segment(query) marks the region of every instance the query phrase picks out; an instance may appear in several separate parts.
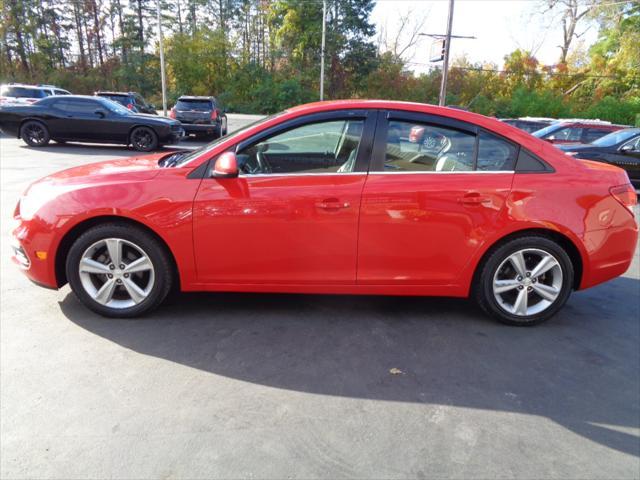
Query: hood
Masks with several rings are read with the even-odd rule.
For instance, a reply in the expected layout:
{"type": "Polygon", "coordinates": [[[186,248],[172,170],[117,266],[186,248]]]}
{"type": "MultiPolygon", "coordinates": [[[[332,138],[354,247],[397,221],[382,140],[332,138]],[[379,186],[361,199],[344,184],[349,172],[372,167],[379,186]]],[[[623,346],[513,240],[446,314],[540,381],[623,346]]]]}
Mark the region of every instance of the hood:
{"type": "Polygon", "coordinates": [[[162,152],[143,156],[119,159],[87,164],[60,171],[45,177],[32,184],[31,189],[36,185],[47,184],[51,186],[64,185],[85,185],[109,182],[140,180],[148,180],[153,178],[160,172],[159,160],[172,152],[162,152]]]}
{"type": "Polygon", "coordinates": [[[176,120],[158,115],[142,113],[131,113],[130,115],[136,118],[142,118],[147,121],[152,120],[167,125],[180,125],[180,122],[176,120]]]}
{"type": "Polygon", "coordinates": [[[557,145],[556,147],[563,151],[576,151],[593,150],[597,150],[602,148],[591,144],[585,144],[577,143],[575,144],[567,144],[557,145]]]}

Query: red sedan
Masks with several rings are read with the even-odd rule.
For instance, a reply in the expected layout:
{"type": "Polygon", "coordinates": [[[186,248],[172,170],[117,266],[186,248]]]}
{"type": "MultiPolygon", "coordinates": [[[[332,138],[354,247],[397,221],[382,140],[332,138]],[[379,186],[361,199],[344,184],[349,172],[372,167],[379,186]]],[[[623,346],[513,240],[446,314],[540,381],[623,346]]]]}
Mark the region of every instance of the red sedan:
{"type": "Polygon", "coordinates": [[[548,319],[563,306],[572,290],[588,288],[625,273],[632,260],[638,233],[632,210],[637,198],[624,170],[605,164],[573,159],[549,144],[500,121],[464,111],[420,104],[380,101],[339,101],[302,105],[261,121],[192,152],[176,152],[90,164],[60,172],[33,183],[15,207],[14,260],[31,280],[46,287],[59,288],[67,282],[84,305],[105,316],[132,318],[159,306],[173,286],[183,291],[287,292],[337,294],[432,295],[475,298],[484,311],[508,324],[529,325],[548,319]],[[430,148],[421,148],[407,137],[414,128],[426,128],[441,140],[430,148]]]}

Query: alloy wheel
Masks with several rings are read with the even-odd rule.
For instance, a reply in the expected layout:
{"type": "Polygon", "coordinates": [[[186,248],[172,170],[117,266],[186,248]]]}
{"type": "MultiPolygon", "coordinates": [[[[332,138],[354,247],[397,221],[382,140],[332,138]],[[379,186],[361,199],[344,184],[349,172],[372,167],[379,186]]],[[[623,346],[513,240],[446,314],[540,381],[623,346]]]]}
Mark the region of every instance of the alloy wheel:
{"type": "Polygon", "coordinates": [[[155,272],[153,264],[150,258],[142,248],[132,242],[119,238],[107,238],[96,242],[86,249],[81,258],[79,266],[79,274],[82,287],[93,300],[102,305],[116,309],[128,308],[139,304],[145,300],[152,291],[155,281],[155,272]]]}
{"type": "Polygon", "coordinates": [[[523,317],[537,314],[547,309],[557,300],[561,293],[563,282],[563,273],[561,265],[557,258],[548,252],[540,249],[522,249],[511,254],[501,263],[494,274],[492,286],[494,297],[500,307],[510,314],[523,317]]]}
{"type": "Polygon", "coordinates": [[[38,145],[44,143],[45,139],[45,133],[44,128],[40,125],[34,122],[27,125],[25,129],[24,134],[28,139],[32,143],[38,145]]]}
{"type": "Polygon", "coordinates": [[[153,137],[151,132],[145,129],[136,129],[133,134],[133,142],[137,149],[144,150],[149,149],[153,143],[153,137]]]}

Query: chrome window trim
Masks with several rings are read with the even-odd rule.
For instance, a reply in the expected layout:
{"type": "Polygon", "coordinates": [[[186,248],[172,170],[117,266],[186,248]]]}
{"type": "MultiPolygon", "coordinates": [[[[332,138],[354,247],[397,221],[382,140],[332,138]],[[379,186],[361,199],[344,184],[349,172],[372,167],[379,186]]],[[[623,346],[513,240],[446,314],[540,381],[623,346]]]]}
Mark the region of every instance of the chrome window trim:
{"type": "Polygon", "coordinates": [[[470,170],[464,170],[462,171],[370,171],[369,174],[372,175],[384,175],[423,174],[434,174],[438,175],[447,174],[514,174],[515,170],[501,171],[498,170],[494,171],[470,170]]]}
{"type": "Polygon", "coordinates": [[[367,172],[321,172],[317,173],[272,173],[250,174],[246,174],[242,173],[238,176],[239,178],[260,177],[273,177],[292,176],[296,177],[305,176],[346,176],[363,175],[367,175],[367,172]]]}

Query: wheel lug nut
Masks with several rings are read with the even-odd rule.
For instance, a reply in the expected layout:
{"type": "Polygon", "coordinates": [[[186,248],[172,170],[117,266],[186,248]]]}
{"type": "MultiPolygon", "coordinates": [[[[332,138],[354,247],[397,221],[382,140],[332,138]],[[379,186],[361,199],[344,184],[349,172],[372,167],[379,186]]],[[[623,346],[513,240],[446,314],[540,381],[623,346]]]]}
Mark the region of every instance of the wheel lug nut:
{"type": "Polygon", "coordinates": [[[531,280],[533,281],[531,282],[536,283],[537,281],[537,279],[535,278],[531,280]]]}
{"type": "Polygon", "coordinates": [[[517,289],[521,290],[525,287],[521,285],[517,287],[519,288],[517,289]]]}
{"type": "Polygon", "coordinates": [[[106,276],[108,276],[108,278],[113,278],[113,274],[110,273],[106,276]]]}
{"type": "Polygon", "coordinates": [[[119,267],[121,270],[125,268],[125,265],[124,264],[120,264],[119,267]]]}
{"type": "Polygon", "coordinates": [[[115,269],[115,265],[111,264],[109,265],[109,269],[113,270],[115,269]]]}
{"type": "Polygon", "coordinates": [[[523,277],[519,276],[517,278],[518,281],[522,281],[523,279],[523,277]]]}
{"type": "Polygon", "coordinates": [[[124,278],[128,278],[129,276],[128,272],[127,274],[126,272],[124,275],[124,278]]]}
{"type": "Polygon", "coordinates": [[[116,282],[117,284],[121,284],[122,282],[122,280],[121,279],[117,279],[116,282]]]}
{"type": "Polygon", "coordinates": [[[527,277],[530,277],[531,275],[530,271],[529,273],[528,271],[526,274],[527,277]]]}

